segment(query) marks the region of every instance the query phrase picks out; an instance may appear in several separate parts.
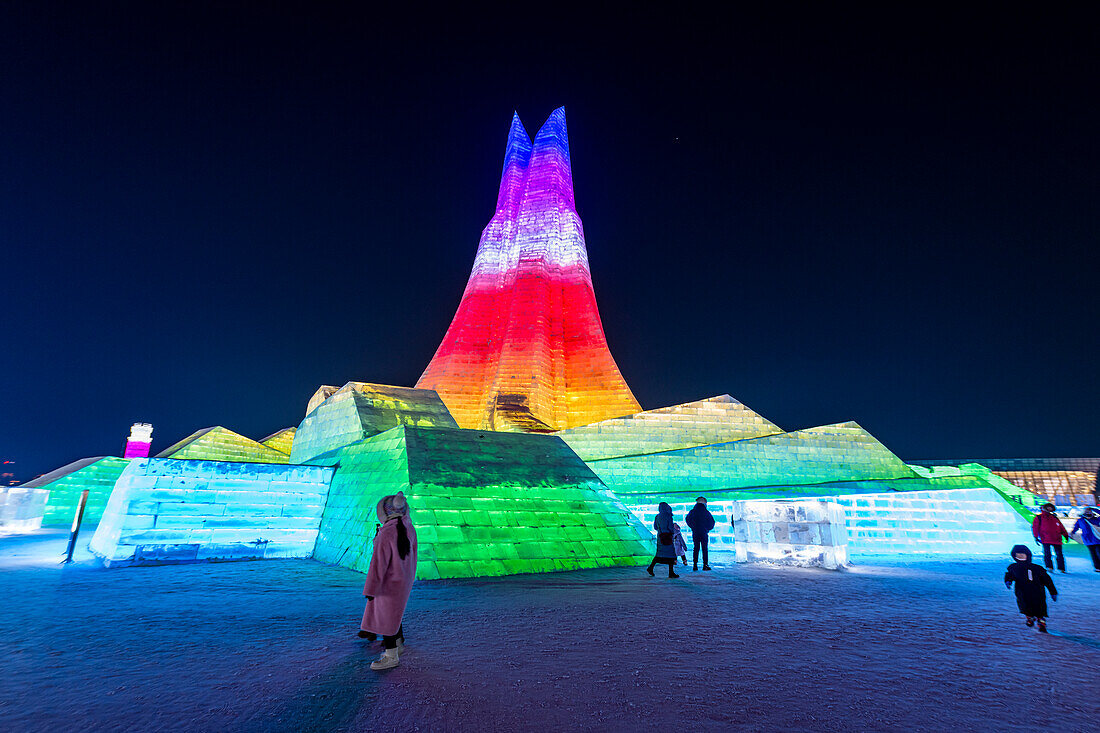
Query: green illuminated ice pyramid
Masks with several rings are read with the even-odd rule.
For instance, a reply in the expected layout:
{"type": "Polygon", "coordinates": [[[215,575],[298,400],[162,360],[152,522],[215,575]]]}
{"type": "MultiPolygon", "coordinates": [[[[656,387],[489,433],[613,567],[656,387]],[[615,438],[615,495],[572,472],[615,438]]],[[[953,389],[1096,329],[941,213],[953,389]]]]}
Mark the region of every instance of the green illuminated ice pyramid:
{"type": "Polygon", "coordinates": [[[558,436],[469,430],[444,425],[451,420],[435,392],[352,382],[314,408],[300,426],[293,443],[295,457],[309,452],[304,447],[347,442],[306,459],[311,464],[336,466],[314,554],[316,559],[366,571],[376,519],[375,506],[381,497],[401,490],[408,497],[419,540],[418,577],[424,579],[495,575],[641,564],[652,555],[649,531],[622,505],[583,461],[558,436]]]}

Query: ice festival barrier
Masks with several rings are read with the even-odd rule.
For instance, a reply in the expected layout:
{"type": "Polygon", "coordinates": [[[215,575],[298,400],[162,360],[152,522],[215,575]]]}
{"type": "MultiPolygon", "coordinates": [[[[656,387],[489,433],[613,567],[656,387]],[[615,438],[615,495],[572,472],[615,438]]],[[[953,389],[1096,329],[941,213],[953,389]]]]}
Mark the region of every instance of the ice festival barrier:
{"type": "MultiPolygon", "coordinates": [[[[996,555],[1007,553],[1013,544],[1031,541],[1028,524],[993,488],[929,491],[893,492],[816,497],[835,502],[841,508],[848,537],[848,558],[882,555],[907,555],[916,557],[932,554],[951,554],[996,555]]],[[[715,527],[709,535],[709,551],[720,562],[735,562],[736,539],[732,522],[736,501],[708,501],[707,507],[715,518],[715,527]]],[[[656,534],[652,527],[657,507],[653,504],[629,504],[629,508],[651,531],[655,542],[656,534]]],[[[675,520],[680,526],[691,554],[691,533],[683,518],[695,503],[671,503],[675,520]]],[[[777,500],[753,500],[762,502],[777,500]]]]}
{"type": "Polygon", "coordinates": [[[235,559],[304,558],[312,556],[333,471],[331,467],[148,458],[132,460],[118,479],[89,547],[107,566],[235,559]]]}
{"type": "Polygon", "coordinates": [[[49,492],[42,489],[15,487],[0,488],[0,534],[30,532],[41,527],[49,492]]]}

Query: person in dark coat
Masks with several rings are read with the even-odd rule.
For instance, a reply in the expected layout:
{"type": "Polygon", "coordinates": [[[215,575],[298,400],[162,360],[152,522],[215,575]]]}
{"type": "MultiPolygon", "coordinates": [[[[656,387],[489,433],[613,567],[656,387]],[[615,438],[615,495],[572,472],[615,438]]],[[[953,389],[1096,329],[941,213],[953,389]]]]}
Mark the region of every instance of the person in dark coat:
{"type": "Polygon", "coordinates": [[[654,565],[659,563],[669,565],[669,578],[676,578],[680,577],[674,571],[677,556],[674,543],[674,524],[671,506],[665,502],[660,502],[658,512],[653,524],[654,528],[657,532],[656,549],[655,555],[647,570],[650,575],[654,575],[654,565]]]}
{"type": "Polygon", "coordinates": [[[1043,568],[1031,562],[1032,554],[1026,545],[1015,545],[1011,551],[1015,562],[1008,566],[1004,579],[1006,587],[1011,589],[1015,582],[1015,593],[1019,610],[1026,618],[1026,626],[1031,627],[1038,623],[1038,631],[1047,633],[1046,620],[1047,614],[1046,591],[1049,590],[1052,601],[1057,601],[1057,590],[1049,573],[1043,568]]]}
{"type": "Polygon", "coordinates": [[[1082,540],[1088,549],[1096,572],[1100,572],[1100,515],[1094,507],[1087,507],[1074,525],[1070,533],[1070,537],[1080,532],[1082,540]]]}
{"type": "Polygon", "coordinates": [[[715,526],[715,521],[713,516],[706,507],[707,499],[701,496],[696,499],[696,504],[688,513],[685,518],[686,523],[692,531],[693,543],[693,571],[697,571],[700,549],[702,547],[703,559],[703,571],[711,570],[709,565],[708,534],[715,526]]]}
{"type": "Polygon", "coordinates": [[[1056,556],[1058,570],[1065,573],[1066,569],[1062,545],[1062,537],[1069,537],[1063,524],[1056,514],[1054,504],[1048,502],[1042,506],[1041,513],[1034,518],[1032,526],[1033,535],[1037,543],[1042,545],[1044,554],[1044,565],[1049,570],[1053,570],[1054,566],[1051,559],[1051,550],[1053,549],[1056,556]]]}

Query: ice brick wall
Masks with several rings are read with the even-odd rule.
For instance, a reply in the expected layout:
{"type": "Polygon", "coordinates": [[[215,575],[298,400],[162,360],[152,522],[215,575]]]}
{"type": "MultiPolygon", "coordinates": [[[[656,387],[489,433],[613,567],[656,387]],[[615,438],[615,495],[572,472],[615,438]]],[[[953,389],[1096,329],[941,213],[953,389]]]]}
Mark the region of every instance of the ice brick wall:
{"type": "MultiPolygon", "coordinates": [[[[882,554],[1001,554],[1018,541],[1029,542],[1029,526],[993,488],[986,486],[975,488],[981,481],[976,477],[949,477],[942,480],[918,480],[918,484],[941,483],[950,486],[961,482],[970,488],[952,488],[944,490],[867,492],[867,487],[878,484],[883,490],[894,484],[903,485],[911,481],[860,482],[864,492],[833,496],[823,492],[814,497],[836,501],[844,512],[850,556],[882,554]]],[[[707,507],[714,516],[716,525],[709,535],[710,553],[734,553],[736,544],[732,523],[735,500],[709,498],[707,507]]],[[[676,522],[680,524],[686,540],[690,543],[690,533],[684,518],[695,502],[670,502],[676,522]]],[[[656,513],[656,503],[628,504],[633,513],[650,529],[656,513]]],[[[719,495],[747,498],[746,494],[734,492],[714,492],[719,495]]],[[[810,487],[793,487],[801,493],[810,487]]]]}
{"type": "Polygon", "coordinates": [[[41,527],[46,504],[46,500],[49,492],[43,489],[16,487],[1,487],[0,492],[0,534],[11,533],[28,532],[41,527]]]}
{"type": "Polygon", "coordinates": [[[557,433],[583,460],[588,461],[632,455],[649,454],[689,447],[714,444],[779,433],[783,430],[728,395],[722,395],[703,400],[652,410],[569,429],[557,433]]]}
{"type": "Polygon", "coordinates": [[[645,531],[560,438],[544,435],[403,426],[318,457],[317,462],[340,463],[332,482],[315,557],[363,571],[368,569],[376,520],[375,505],[382,496],[401,490],[407,495],[419,540],[418,577],[424,579],[486,576],[612,566],[646,564],[651,554],[645,531]]]}
{"type": "Polygon", "coordinates": [[[925,491],[854,495],[834,497],[844,510],[849,539],[849,552],[852,557],[885,554],[920,555],[942,553],[977,554],[1007,554],[1014,543],[1031,541],[1029,526],[993,488],[945,491],[925,491]]]}
{"type": "Polygon", "coordinates": [[[296,427],[289,427],[272,434],[263,439],[259,442],[266,446],[289,456],[292,450],[292,446],[296,431],[296,427]]]}
{"type": "Polygon", "coordinates": [[[436,392],[426,389],[418,389],[357,382],[351,382],[334,391],[308,413],[297,430],[290,453],[292,462],[305,463],[317,456],[402,425],[445,427],[459,427],[436,392]]]}
{"type": "Polygon", "coordinates": [[[128,464],[130,459],[115,457],[93,457],[79,460],[24,484],[21,488],[42,488],[49,492],[43,519],[43,526],[67,526],[72,523],[80,496],[85,489],[89,490],[89,497],[85,509],[84,519],[85,527],[97,523],[103,512],[116,481],[128,464]]]}
{"type": "Polygon", "coordinates": [[[216,426],[200,430],[166,449],[157,455],[158,458],[267,463],[288,463],[289,455],[220,426],[216,426]]]}
{"type": "Polygon", "coordinates": [[[915,473],[881,443],[855,423],[849,422],[768,436],[652,454],[588,461],[589,466],[617,495],[629,504],[629,494],[653,494],[657,492],[695,492],[756,486],[813,484],[836,481],[917,477],[915,473]]]}
{"type": "MultiPolygon", "coordinates": [[[[339,460],[340,465],[333,478],[322,520],[314,557],[319,561],[342,565],[365,572],[369,566],[375,527],[378,521],[375,509],[378,501],[384,496],[409,490],[407,462],[405,458],[405,432],[400,429],[392,429],[323,456],[318,461],[334,463],[339,460]]],[[[421,506],[413,506],[411,518],[418,531],[418,541],[422,546],[432,535],[422,524],[421,506]]]]}
{"type": "Polygon", "coordinates": [[[325,467],[150,458],[133,460],[119,478],[90,546],[109,565],[284,557],[308,557],[312,555],[333,469],[325,467]]]}
{"type": "Polygon", "coordinates": [[[992,471],[1021,490],[1033,495],[1038,503],[1052,501],[1057,505],[1095,506],[1097,502],[1098,478],[1100,471],[1100,457],[1074,457],[1056,458],[978,458],[945,460],[917,460],[909,462],[925,466],[934,466],[939,470],[944,464],[961,467],[965,470],[977,465],[992,471]]]}

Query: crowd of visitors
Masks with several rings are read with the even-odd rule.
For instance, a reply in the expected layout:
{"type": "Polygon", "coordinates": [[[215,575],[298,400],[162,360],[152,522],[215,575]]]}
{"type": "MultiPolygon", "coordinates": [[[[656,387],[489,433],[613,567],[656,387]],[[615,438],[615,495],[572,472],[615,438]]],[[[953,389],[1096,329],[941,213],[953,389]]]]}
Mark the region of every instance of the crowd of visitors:
{"type": "MultiPolygon", "coordinates": [[[[674,522],[671,506],[666,502],[660,502],[653,526],[657,534],[655,555],[647,570],[650,575],[654,575],[654,566],[658,564],[667,564],[669,568],[669,578],[679,578],[674,569],[678,556],[686,567],[686,544],[683,539],[679,524],[674,522]]],[[[710,571],[708,548],[708,533],[715,527],[715,519],[706,507],[707,499],[701,496],[696,499],[696,504],[685,517],[685,522],[692,531],[693,548],[693,571],[698,571],[699,553],[702,548],[704,571],[710,571]]]]}
{"type": "MultiPolygon", "coordinates": [[[[382,636],[383,652],[370,666],[376,671],[398,667],[404,646],[403,616],[416,574],[417,540],[406,498],[401,492],[381,498],[376,507],[378,523],[363,593],[367,600],[358,636],[373,641],[382,636]]],[[[1038,626],[1040,632],[1047,632],[1047,592],[1054,602],[1059,595],[1048,570],[1066,572],[1062,541],[1079,534],[1082,542],[1087,546],[1096,572],[1100,572],[1100,513],[1094,507],[1087,507],[1068,533],[1052,504],[1047,503],[1033,520],[1032,531],[1035,541],[1043,547],[1045,569],[1033,563],[1031,550],[1024,545],[1016,545],[1011,552],[1013,562],[1006,570],[1004,580],[1006,587],[1015,590],[1018,608],[1028,627],[1038,626]]],[[[653,525],[656,535],[656,551],[647,571],[652,577],[656,564],[668,565],[668,578],[681,577],[674,571],[678,560],[686,567],[687,546],[669,503],[661,501],[653,525]]],[[[708,539],[716,521],[707,507],[707,497],[698,496],[694,507],[685,515],[684,521],[692,533],[693,553],[693,571],[698,571],[701,552],[704,571],[710,571],[708,539]]]]}

